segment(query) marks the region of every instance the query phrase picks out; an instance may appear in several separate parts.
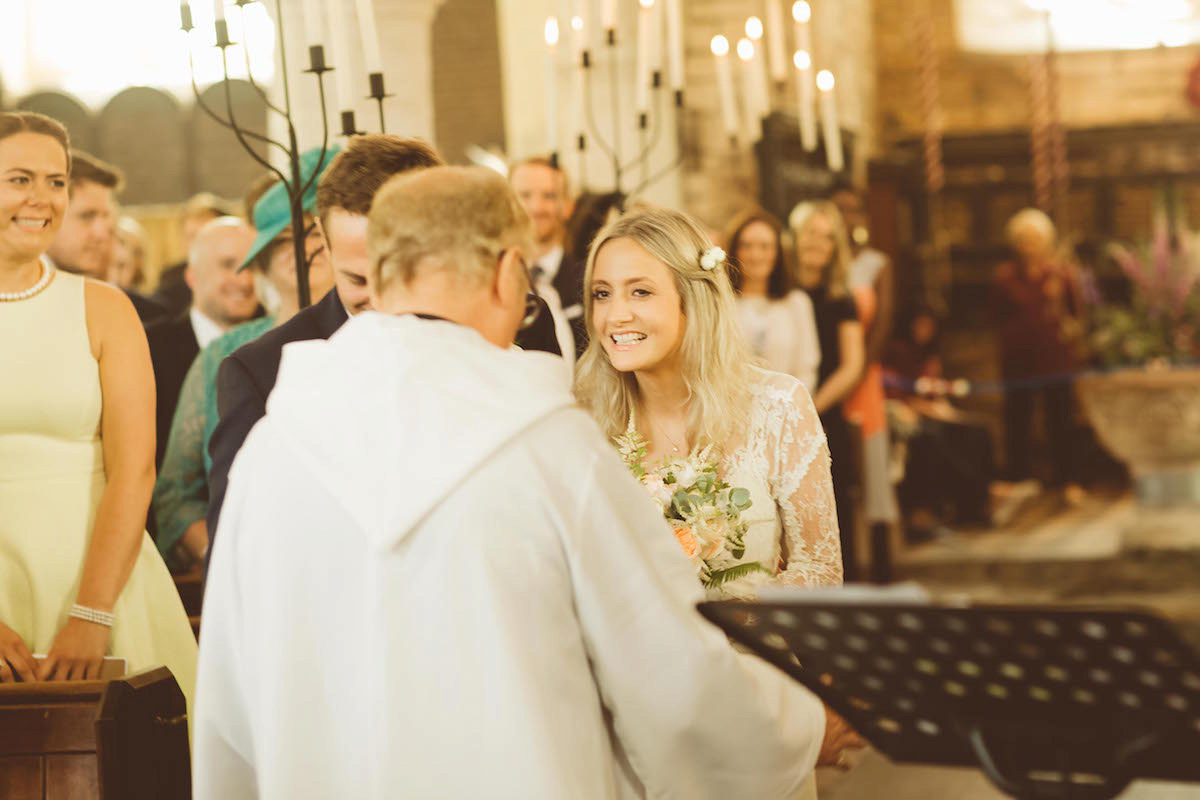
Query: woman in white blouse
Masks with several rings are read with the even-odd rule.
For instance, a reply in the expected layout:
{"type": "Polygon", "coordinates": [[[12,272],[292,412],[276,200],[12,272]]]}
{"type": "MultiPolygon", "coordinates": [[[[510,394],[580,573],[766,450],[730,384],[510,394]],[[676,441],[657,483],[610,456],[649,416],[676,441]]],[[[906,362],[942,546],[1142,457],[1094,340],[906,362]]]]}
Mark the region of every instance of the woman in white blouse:
{"type": "Polygon", "coordinates": [[[812,303],[805,292],[792,288],[790,271],[786,262],[782,245],[782,226],[774,216],[762,209],[751,209],[735,218],[726,237],[731,282],[737,294],[738,322],[748,345],[766,369],[796,376],[810,393],[815,390],[820,354],[812,303]]]}

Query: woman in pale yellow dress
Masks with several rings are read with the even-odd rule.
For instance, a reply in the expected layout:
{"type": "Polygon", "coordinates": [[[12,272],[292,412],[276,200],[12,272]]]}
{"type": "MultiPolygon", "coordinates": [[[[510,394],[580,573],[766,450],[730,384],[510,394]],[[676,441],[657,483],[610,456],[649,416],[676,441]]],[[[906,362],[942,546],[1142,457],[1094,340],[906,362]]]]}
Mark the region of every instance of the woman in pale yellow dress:
{"type": "Polygon", "coordinates": [[[0,113],[0,681],[96,679],[105,655],[124,658],[129,671],[166,664],[190,701],[195,675],[196,644],[174,584],[143,527],[154,479],[154,381],[145,337],[131,303],[118,288],[51,268],[41,257],[55,236],[68,205],[69,151],[66,131],[54,120],[31,113],[0,113]],[[33,654],[47,656],[39,665],[33,654]]]}

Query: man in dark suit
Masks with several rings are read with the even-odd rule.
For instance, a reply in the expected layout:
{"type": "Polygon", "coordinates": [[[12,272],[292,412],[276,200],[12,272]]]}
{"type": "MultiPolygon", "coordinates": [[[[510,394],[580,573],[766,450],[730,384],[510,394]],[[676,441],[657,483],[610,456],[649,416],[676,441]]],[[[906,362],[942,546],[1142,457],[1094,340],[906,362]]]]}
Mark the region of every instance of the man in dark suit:
{"type": "MultiPolygon", "coordinates": [[[[113,253],[117,215],[116,195],[124,185],[124,177],[119,169],[81,151],[73,150],[71,154],[71,170],[69,190],[69,203],[60,228],[46,255],[56,268],[102,281],[107,280],[108,269],[113,253]]],[[[131,289],[124,289],[143,324],[166,315],[166,309],[147,297],[131,289]]]]}
{"type": "MultiPolygon", "coordinates": [[[[442,159],[429,145],[419,140],[381,134],[355,137],[322,175],[317,188],[317,209],[335,271],[335,287],[314,305],[301,311],[292,319],[233,352],[220,366],[217,379],[218,423],[209,442],[210,459],[208,527],[210,542],[214,540],[232,461],[252,427],[265,413],[266,400],[274,387],[283,346],[294,341],[329,338],[352,315],[370,308],[367,285],[368,260],[366,239],[367,217],[375,192],[395,175],[442,164],[442,159]]],[[[550,315],[543,312],[516,343],[522,347],[560,354],[550,315]]]]}
{"type": "Polygon", "coordinates": [[[587,343],[586,325],[583,316],[583,280],[584,262],[565,250],[566,224],[571,208],[567,176],[558,164],[546,158],[536,157],[517,162],[510,168],[509,179],[515,194],[533,223],[535,246],[530,262],[536,292],[546,299],[552,316],[558,341],[572,363],[583,353],[587,343]]]}
{"type": "Polygon", "coordinates": [[[206,224],[193,239],[184,276],[193,301],[187,312],[174,318],[153,322],[146,327],[156,385],[157,399],[156,429],[157,433],[156,468],[160,467],[183,381],[192,362],[201,349],[224,332],[254,316],[258,302],[252,272],[239,270],[254,238],[254,229],[237,217],[220,217],[206,224]]]}

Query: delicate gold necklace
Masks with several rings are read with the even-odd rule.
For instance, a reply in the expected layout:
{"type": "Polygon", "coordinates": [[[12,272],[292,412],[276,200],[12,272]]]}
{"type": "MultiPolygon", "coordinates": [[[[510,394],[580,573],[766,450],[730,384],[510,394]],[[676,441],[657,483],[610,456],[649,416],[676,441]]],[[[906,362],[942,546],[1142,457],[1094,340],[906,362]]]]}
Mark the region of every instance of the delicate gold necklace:
{"type": "Polygon", "coordinates": [[[681,452],[681,448],[677,442],[668,434],[664,428],[657,426],[659,430],[672,446],[672,452],[677,453],[681,452]]]}
{"type": "MultiPolygon", "coordinates": [[[[675,440],[656,421],[652,423],[652,428],[658,431],[671,445],[673,453],[678,453],[683,450],[675,440]]],[[[635,413],[631,410],[626,432],[631,433],[636,433],[636,424],[635,413]]]]}

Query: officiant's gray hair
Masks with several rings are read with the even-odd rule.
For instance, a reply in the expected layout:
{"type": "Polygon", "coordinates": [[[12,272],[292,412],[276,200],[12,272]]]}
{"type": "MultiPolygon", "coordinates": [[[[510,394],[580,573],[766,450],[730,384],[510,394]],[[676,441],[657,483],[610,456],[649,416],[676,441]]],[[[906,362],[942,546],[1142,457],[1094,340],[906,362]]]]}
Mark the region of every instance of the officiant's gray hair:
{"type": "Polygon", "coordinates": [[[399,175],[388,181],[375,196],[368,218],[369,279],[378,294],[398,282],[407,286],[421,269],[454,269],[467,283],[489,280],[502,250],[516,247],[528,254],[531,250],[531,222],[504,177],[487,168],[439,166],[399,175]]]}

